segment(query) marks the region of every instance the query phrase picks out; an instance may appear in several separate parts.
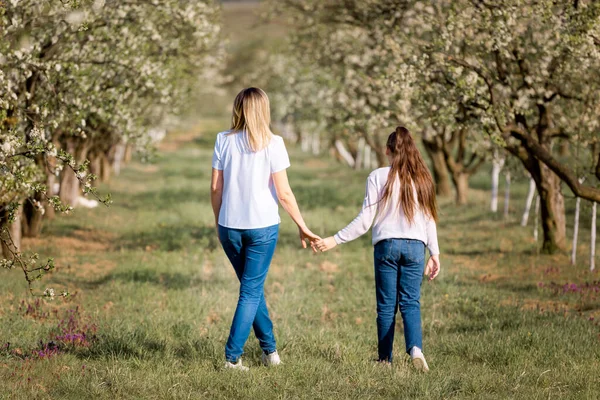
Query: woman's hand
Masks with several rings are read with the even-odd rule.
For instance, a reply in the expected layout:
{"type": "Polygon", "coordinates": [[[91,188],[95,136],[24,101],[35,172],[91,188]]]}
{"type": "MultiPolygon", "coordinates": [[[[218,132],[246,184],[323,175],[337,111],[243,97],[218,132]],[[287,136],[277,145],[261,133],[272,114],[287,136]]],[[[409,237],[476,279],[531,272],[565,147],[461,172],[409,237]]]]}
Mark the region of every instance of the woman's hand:
{"type": "Polygon", "coordinates": [[[299,234],[301,242],[303,248],[307,248],[307,241],[309,242],[314,252],[316,253],[317,251],[314,244],[317,243],[315,242],[322,239],[319,236],[315,234],[309,229],[305,226],[299,226],[299,234]]]}
{"type": "Polygon", "coordinates": [[[428,280],[431,281],[436,278],[440,271],[441,267],[439,257],[439,255],[434,255],[429,257],[429,259],[425,268],[425,275],[429,276],[428,280]]]}
{"type": "Polygon", "coordinates": [[[330,237],[324,239],[318,240],[315,244],[317,249],[320,251],[324,252],[329,250],[337,246],[337,242],[336,242],[334,237],[330,235],[330,237]]]}

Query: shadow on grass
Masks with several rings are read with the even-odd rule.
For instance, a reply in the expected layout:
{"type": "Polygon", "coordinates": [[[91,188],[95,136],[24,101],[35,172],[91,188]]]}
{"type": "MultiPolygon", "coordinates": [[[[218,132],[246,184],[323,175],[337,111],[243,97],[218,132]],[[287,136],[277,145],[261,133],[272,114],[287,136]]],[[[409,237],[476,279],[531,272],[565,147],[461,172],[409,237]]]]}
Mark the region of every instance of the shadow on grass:
{"type": "Polygon", "coordinates": [[[121,359],[138,359],[142,360],[171,358],[175,358],[184,361],[197,361],[203,359],[209,359],[216,360],[220,354],[215,347],[212,340],[204,337],[193,339],[179,339],[174,343],[170,343],[165,339],[153,337],[136,331],[117,336],[114,334],[106,334],[99,336],[97,343],[84,351],[77,351],[77,357],[87,359],[100,359],[114,357],[121,359]]]}
{"type": "Polygon", "coordinates": [[[68,220],[63,218],[59,223],[46,223],[43,228],[42,237],[46,236],[59,237],[69,237],[73,238],[78,237],[78,233],[84,232],[93,233],[95,229],[88,227],[84,226],[83,224],[68,220]]]}
{"type": "Polygon", "coordinates": [[[160,210],[168,209],[181,203],[191,202],[208,203],[209,199],[208,183],[203,191],[197,188],[191,188],[171,189],[161,188],[151,191],[146,191],[130,195],[122,194],[115,203],[119,206],[131,210],[145,209],[160,210]]]}
{"type": "Polygon", "coordinates": [[[472,256],[482,256],[488,254],[495,254],[493,255],[505,253],[499,249],[492,249],[489,248],[485,249],[468,250],[458,249],[450,249],[445,253],[449,255],[472,256]]]}
{"type": "Polygon", "coordinates": [[[135,283],[150,284],[163,287],[167,289],[176,290],[182,290],[194,287],[198,287],[205,283],[199,276],[188,275],[176,272],[160,272],[150,269],[138,269],[134,270],[112,273],[108,274],[97,280],[88,283],[89,286],[94,287],[100,286],[113,281],[119,281],[129,283],[135,283]]]}
{"type": "Polygon", "coordinates": [[[201,226],[179,225],[160,225],[149,231],[131,232],[126,234],[121,237],[118,243],[121,248],[128,249],[158,250],[170,252],[179,250],[190,247],[201,248],[211,251],[217,249],[220,245],[213,227],[201,226]]]}

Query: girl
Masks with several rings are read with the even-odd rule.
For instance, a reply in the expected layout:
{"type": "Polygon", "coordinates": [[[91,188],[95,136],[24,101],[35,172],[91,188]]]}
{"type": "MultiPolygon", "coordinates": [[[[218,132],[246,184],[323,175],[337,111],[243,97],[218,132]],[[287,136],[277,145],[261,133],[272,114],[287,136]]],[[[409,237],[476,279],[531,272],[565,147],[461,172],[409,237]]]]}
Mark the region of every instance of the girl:
{"type": "Polygon", "coordinates": [[[326,251],[340,244],[351,241],[366,233],[374,222],[373,231],[375,281],[376,285],[378,344],[379,361],[391,363],[396,312],[398,305],[403,319],[406,351],[411,357],[416,368],[425,372],[429,369],[422,351],[422,337],[420,307],[420,288],[424,271],[425,245],[429,249],[430,255],[425,272],[432,281],[440,271],[439,252],[436,227],[437,214],[434,182],[408,130],[399,126],[387,139],[386,152],[391,166],[374,170],[367,179],[366,194],[361,212],[350,224],[334,236],[316,242],[317,250],[326,251]]]}
{"type": "Polygon", "coordinates": [[[266,93],[260,89],[251,87],[241,91],[234,100],[231,129],[218,134],[214,150],[212,165],[211,200],[219,239],[226,254],[232,264],[240,283],[239,298],[225,349],[225,367],[241,370],[249,370],[242,363],[243,348],[252,327],[263,351],[262,362],[267,366],[279,365],[281,361],[276,349],[276,344],[264,294],[263,287],[278,238],[279,218],[278,201],[298,226],[302,246],[306,248],[306,240],[313,242],[319,238],[308,229],[301,215],[294,195],[289,185],[286,170],[291,164],[282,138],[273,134],[270,129],[270,105],[266,93]]]}

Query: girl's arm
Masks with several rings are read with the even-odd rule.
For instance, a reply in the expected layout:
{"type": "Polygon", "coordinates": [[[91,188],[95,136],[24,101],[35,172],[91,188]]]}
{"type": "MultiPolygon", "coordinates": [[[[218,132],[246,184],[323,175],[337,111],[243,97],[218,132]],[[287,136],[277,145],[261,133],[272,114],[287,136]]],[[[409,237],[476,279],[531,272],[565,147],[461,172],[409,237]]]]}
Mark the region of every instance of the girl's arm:
{"type": "Polygon", "coordinates": [[[427,240],[427,246],[431,255],[439,255],[440,253],[438,242],[436,222],[431,217],[427,222],[426,228],[427,240]]]}
{"type": "Polygon", "coordinates": [[[373,223],[377,212],[377,206],[379,193],[373,177],[370,175],[367,180],[365,195],[362,208],[357,217],[349,224],[335,235],[317,242],[317,248],[321,251],[327,251],[339,244],[345,243],[354,240],[367,232],[373,223]]]}
{"type": "Polygon", "coordinates": [[[307,246],[306,241],[312,242],[316,240],[320,240],[320,237],[311,232],[306,225],[301,214],[295,197],[289,183],[286,170],[284,169],[280,171],[272,174],[273,181],[276,191],[278,200],[282,206],[299,228],[299,232],[302,245],[305,249],[307,246]]]}
{"type": "Polygon", "coordinates": [[[428,275],[430,281],[432,280],[439,274],[441,267],[439,256],[440,253],[437,236],[437,229],[435,220],[429,219],[427,223],[426,229],[427,237],[427,246],[430,253],[430,257],[425,268],[425,275],[428,275]]]}

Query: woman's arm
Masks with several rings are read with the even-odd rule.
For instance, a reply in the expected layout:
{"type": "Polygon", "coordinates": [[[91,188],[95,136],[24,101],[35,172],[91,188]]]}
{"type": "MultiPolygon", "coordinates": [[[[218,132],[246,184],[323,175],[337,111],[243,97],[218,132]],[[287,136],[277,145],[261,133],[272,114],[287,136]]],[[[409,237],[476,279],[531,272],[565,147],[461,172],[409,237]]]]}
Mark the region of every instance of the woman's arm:
{"type": "Polygon", "coordinates": [[[320,237],[311,232],[307,227],[300,212],[297,202],[289,183],[286,170],[284,169],[280,171],[272,174],[273,181],[276,191],[278,200],[282,206],[299,228],[302,245],[305,249],[307,247],[306,240],[312,242],[320,239],[320,237]]]}
{"type": "Polygon", "coordinates": [[[215,220],[215,224],[218,229],[218,222],[220,210],[222,202],[223,187],[224,183],[223,175],[223,171],[214,168],[212,169],[211,188],[211,202],[213,210],[215,220]]]}
{"type": "Polygon", "coordinates": [[[354,240],[367,232],[370,228],[375,218],[377,212],[378,194],[377,187],[372,176],[368,176],[362,209],[356,218],[349,224],[334,236],[326,238],[317,242],[317,248],[321,251],[326,251],[331,249],[337,245],[354,240]]]}

